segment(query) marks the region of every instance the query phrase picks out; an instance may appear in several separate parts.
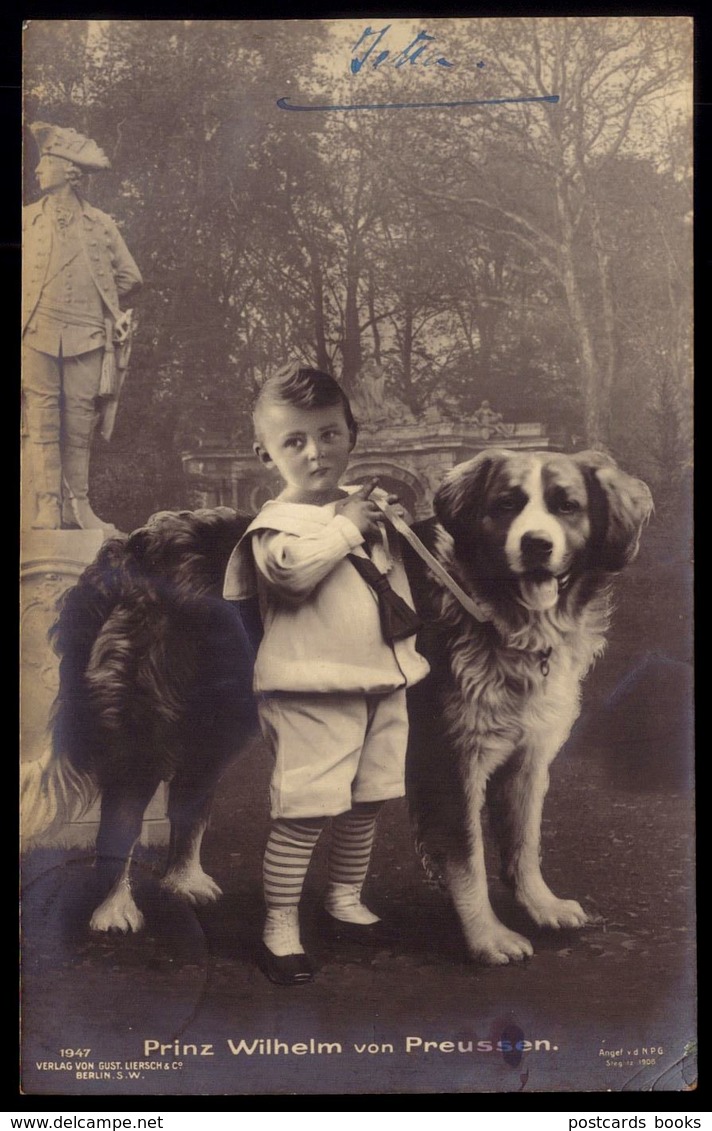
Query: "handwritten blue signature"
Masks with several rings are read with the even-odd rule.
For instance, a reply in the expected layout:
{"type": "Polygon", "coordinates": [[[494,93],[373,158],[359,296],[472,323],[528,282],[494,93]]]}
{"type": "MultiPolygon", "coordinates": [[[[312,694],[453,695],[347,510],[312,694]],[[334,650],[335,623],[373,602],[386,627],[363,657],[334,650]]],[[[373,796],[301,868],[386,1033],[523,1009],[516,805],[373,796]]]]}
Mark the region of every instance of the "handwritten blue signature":
{"type": "MultiPolygon", "coordinates": [[[[447,59],[436,51],[430,49],[436,37],[425,31],[420,31],[410,43],[395,55],[388,49],[381,50],[374,57],[373,53],[391,28],[390,24],[377,32],[368,25],[352,49],[352,54],[357,56],[350,61],[350,69],[353,74],[358,74],[368,61],[374,70],[387,62],[396,68],[400,68],[408,64],[426,67],[434,65],[450,69],[455,67],[456,63],[447,59]],[[357,53],[365,44],[366,48],[359,57],[357,53]]],[[[480,60],[476,65],[482,69],[486,64],[480,60]]]]}
{"type": "MultiPolygon", "coordinates": [[[[404,47],[395,53],[386,48],[376,51],[391,27],[390,23],[379,31],[367,26],[352,48],[353,57],[350,61],[350,72],[357,75],[367,64],[370,69],[376,70],[384,64],[398,69],[404,66],[437,67],[452,69],[459,65],[440,54],[440,48],[432,48],[436,37],[423,29],[404,47]]],[[[451,108],[519,103],[559,103],[559,95],[544,95],[443,101],[411,102],[372,102],[353,104],[317,104],[295,105],[286,97],[278,98],[277,105],[280,109],[292,111],[350,111],[443,108],[451,108]]],[[[480,60],[473,65],[481,71],[487,64],[480,60]]]]}

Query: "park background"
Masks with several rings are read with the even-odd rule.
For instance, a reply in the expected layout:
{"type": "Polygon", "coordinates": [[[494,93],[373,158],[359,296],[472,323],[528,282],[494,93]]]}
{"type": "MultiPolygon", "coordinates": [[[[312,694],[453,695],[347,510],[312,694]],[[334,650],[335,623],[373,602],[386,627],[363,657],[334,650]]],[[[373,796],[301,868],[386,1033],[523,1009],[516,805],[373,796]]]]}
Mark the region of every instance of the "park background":
{"type": "MultiPolygon", "coordinates": [[[[489,866],[498,914],[533,939],[533,961],[492,971],[469,963],[454,912],[426,880],[412,847],[405,801],[383,813],[369,884],[373,904],[401,927],[403,944],[387,952],[328,948],[315,929],[327,844],[319,845],[306,892],[305,937],[320,966],[319,977],[295,999],[263,980],[253,964],[261,917],[260,860],[266,834],[268,765],[259,742],[225,774],[205,843],[205,865],[226,893],[216,905],[195,909],[172,900],[159,886],[162,852],[144,848],[135,865],[137,899],[146,916],[146,931],[132,937],[92,936],[86,924],[99,897],[90,852],[37,849],[25,857],[23,877],[24,1087],[29,1095],[181,1094],[680,1090],[694,1083],[695,1022],[691,524],[692,216],[692,28],[687,18],[573,18],[395,21],[379,47],[394,50],[389,60],[351,72],[352,49],[366,22],[35,21],[25,30],[24,117],[73,127],[95,139],[112,160],[112,170],[86,179],[86,198],[116,218],[146,281],[134,304],[138,328],[112,444],[94,449],[92,492],[99,513],[130,531],[156,510],[189,505],[180,454],[214,443],[250,447],[249,406],[264,374],[290,357],[330,369],[352,393],[369,361],[383,367],[392,406],[404,405],[417,420],[467,420],[485,398],[510,422],[541,421],[551,441],[569,451],[600,445],[651,485],[657,506],[638,559],[620,578],[608,653],[585,683],[582,720],[553,768],[543,827],[546,877],[559,894],[579,897],[594,921],[583,932],[538,932],[521,919],[489,866]],[[141,1059],[143,1038],[214,1043],[217,1060],[190,1059],[171,1077],[88,1081],[36,1067],[67,1047],[91,1046],[94,1060],[141,1059]],[[443,1039],[516,1035],[547,1037],[557,1051],[518,1059],[406,1055],[402,1043],[409,1032],[443,1039]],[[393,1043],[393,1055],[236,1060],[226,1052],[227,1037],[393,1043]],[[325,105],[544,98],[556,93],[560,101],[358,112],[285,111],[276,104],[325,105]],[[456,64],[395,66],[395,57],[422,29],[436,36],[436,55],[456,64]],[[664,1049],[629,1065],[628,1050],[664,1049]],[[601,1052],[625,1049],[622,1067],[601,1052]]],[[[28,131],[24,156],[25,202],[36,199],[34,143],[28,131]]]]}
{"type": "MultiPolygon", "coordinates": [[[[187,505],[180,453],[213,444],[250,446],[249,406],[266,372],[292,358],[330,370],[351,394],[370,359],[383,368],[388,394],[420,419],[430,406],[455,421],[472,414],[486,397],[507,421],[539,421],[565,450],[602,445],[651,485],[658,507],[678,506],[691,455],[692,189],[691,21],[683,18],[573,18],[395,21],[357,73],[349,66],[367,21],[38,21],[25,30],[25,122],[41,119],[73,127],[97,140],[112,161],[112,170],[85,179],[87,199],[115,217],[144,276],[144,290],[133,300],[138,328],[112,445],[96,444],[92,489],[98,511],[129,531],[158,509],[187,505]],[[543,98],[554,94],[560,101],[358,112],[288,112],[276,100],[315,105],[543,98]],[[423,29],[434,37],[429,53],[398,67],[398,55],[423,29]],[[374,68],[377,52],[389,48],[390,57],[374,68]]],[[[29,133],[25,153],[26,201],[36,200],[36,147],[29,133]]]]}

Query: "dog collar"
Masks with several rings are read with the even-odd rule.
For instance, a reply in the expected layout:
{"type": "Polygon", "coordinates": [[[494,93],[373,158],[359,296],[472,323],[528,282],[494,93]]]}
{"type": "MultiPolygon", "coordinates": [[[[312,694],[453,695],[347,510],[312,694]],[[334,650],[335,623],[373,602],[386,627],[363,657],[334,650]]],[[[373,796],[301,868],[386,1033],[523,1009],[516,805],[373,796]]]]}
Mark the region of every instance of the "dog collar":
{"type": "Polygon", "coordinates": [[[541,672],[544,677],[548,676],[550,669],[549,661],[553,651],[552,645],[545,650],[541,650],[536,653],[541,672]]]}

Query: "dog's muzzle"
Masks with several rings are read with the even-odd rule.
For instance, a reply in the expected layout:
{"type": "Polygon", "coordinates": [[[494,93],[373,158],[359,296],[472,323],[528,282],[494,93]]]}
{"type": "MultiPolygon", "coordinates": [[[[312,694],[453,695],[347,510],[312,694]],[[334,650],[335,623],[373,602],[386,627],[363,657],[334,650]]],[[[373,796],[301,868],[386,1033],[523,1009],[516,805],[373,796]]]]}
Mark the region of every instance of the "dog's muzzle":
{"type": "Polygon", "coordinates": [[[533,611],[545,611],[554,607],[558,601],[559,593],[559,579],[553,575],[533,574],[519,578],[519,601],[527,608],[533,611]]]}
{"type": "Polygon", "coordinates": [[[520,553],[525,572],[540,569],[547,569],[551,558],[554,547],[553,539],[543,531],[527,532],[521,536],[520,553]]]}
{"type": "Polygon", "coordinates": [[[534,611],[545,611],[555,606],[559,597],[560,589],[565,585],[565,578],[554,573],[559,563],[552,561],[555,548],[553,538],[544,530],[532,530],[522,534],[520,544],[521,575],[519,579],[519,601],[527,608],[534,611]]]}

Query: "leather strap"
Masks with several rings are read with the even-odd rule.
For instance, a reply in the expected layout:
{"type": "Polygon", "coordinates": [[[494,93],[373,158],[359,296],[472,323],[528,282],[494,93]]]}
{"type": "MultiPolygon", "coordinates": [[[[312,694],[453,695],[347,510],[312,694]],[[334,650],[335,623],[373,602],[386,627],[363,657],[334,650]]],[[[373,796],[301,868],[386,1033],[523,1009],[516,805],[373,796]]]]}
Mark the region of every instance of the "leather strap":
{"type": "Polygon", "coordinates": [[[371,495],[370,497],[389,520],[398,533],[404,538],[428,567],[449,590],[470,615],[480,622],[486,622],[491,620],[491,615],[485,603],[468,595],[450,575],[404,521],[389,504],[371,495]]]}

